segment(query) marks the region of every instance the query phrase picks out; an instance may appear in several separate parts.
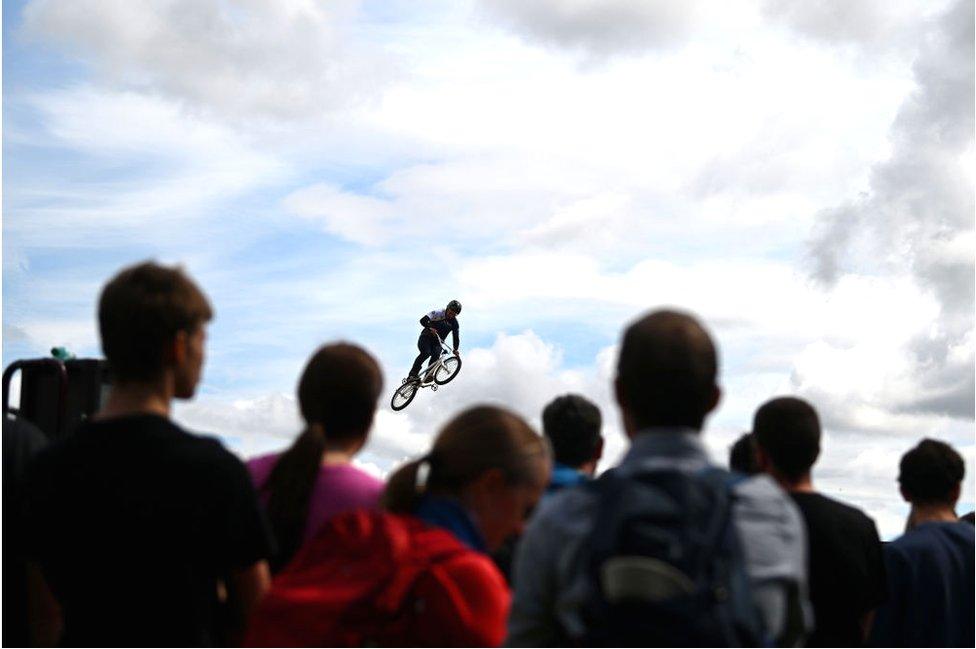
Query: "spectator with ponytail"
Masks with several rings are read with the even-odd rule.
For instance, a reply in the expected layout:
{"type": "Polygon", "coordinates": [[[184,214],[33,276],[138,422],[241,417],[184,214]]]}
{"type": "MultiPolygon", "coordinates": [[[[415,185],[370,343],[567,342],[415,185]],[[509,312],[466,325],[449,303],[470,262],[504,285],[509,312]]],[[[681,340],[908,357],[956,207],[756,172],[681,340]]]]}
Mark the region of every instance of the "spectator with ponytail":
{"type": "Polygon", "coordinates": [[[384,483],[352,465],[351,460],[365,445],[373,420],[382,384],[380,368],[372,356],[362,348],[348,343],[335,343],[321,347],[311,358],[303,371],[298,388],[299,408],[307,426],[287,451],[253,459],[247,465],[263,501],[279,548],[270,565],[274,573],[286,565],[303,543],[312,537],[328,519],[341,512],[362,507],[376,508],[384,483]]]}
{"type": "Polygon", "coordinates": [[[277,578],[252,621],[246,644],[259,646],[498,646],[503,641],[511,597],[505,581],[488,555],[512,534],[520,533],[525,519],[540,497],[550,477],[551,465],[547,443],[520,417],[499,407],[479,406],[462,412],[443,427],[428,455],[404,465],[391,476],[382,499],[385,512],[362,510],[336,515],[277,578]]]}

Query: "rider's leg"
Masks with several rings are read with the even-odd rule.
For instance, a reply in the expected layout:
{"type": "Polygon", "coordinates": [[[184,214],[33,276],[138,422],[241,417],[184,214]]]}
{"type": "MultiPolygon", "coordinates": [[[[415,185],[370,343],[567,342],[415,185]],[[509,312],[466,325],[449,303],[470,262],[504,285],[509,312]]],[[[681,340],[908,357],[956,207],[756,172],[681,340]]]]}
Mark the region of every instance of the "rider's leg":
{"type": "Polygon", "coordinates": [[[415,360],[411,369],[408,375],[409,378],[418,378],[421,367],[430,354],[427,342],[427,336],[423,332],[418,339],[417,345],[420,353],[415,360]]]}
{"type": "MultiPolygon", "coordinates": [[[[439,358],[442,352],[440,340],[431,334],[429,343],[428,352],[430,359],[427,366],[432,368],[439,358]]],[[[426,379],[429,380],[433,377],[427,375],[426,379]]]]}

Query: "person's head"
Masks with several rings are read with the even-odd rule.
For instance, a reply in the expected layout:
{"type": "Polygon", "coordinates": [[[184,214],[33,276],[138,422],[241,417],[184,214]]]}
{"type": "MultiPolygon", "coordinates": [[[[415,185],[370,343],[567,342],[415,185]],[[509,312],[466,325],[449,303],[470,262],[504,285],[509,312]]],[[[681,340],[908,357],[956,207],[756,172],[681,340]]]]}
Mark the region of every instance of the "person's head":
{"type": "Polygon", "coordinates": [[[899,467],[899,481],[901,492],[905,500],[917,506],[934,506],[954,509],[960,495],[961,484],[966,470],[962,457],[950,445],[937,440],[923,439],[920,443],[902,456],[899,467]]]}
{"type": "Polygon", "coordinates": [[[312,489],[317,478],[324,453],[330,449],[341,451],[348,457],[357,452],[365,443],[374,418],[378,398],[382,389],[382,375],[378,363],[367,351],[353,344],[341,342],[321,346],[308,361],[298,384],[298,403],[306,428],[289,448],[280,456],[262,489],[268,496],[267,513],[279,545],[279,551],[272,562],[273,570],[282,567],[299,547],[304,536],[312,489]]]}
{"type": "Polygon", "coordinates": [[[453,318],[460,314],[462,309],[461,304],[458,300],[451,300],[446,307],[447,316],[453,318]]]}
{"type": "Polygon", "coordinates": [[[756,455],[755,445],[752,433],[743,433],[733,445],[730,450],[729,464],[731,469],[740,473],[747,475],[753,475],[760,472],[756,455]]]}
{"type": "Polygon", "coordinates": [[[168,375],[172,376],[175,398],[191,398],[200,379],[204,357],[205,325],[213,318],[213,311],[206,297],[193,281],[179,267],[169,268],[150,261],[122,269],[103,289],[99,300],[98,317],[102,346],[113,380],[117,385],[160,382],[168,375]]]}
{"type": "Polygon", "coordinates": [[[720,395],[717,380],[718,363],[716,348],[709,334],[694,317],[677,311],[659,310],[648,314],[633,323],[625,330],[619,356],[615,386],[616,398],[623,412],[625,429],[631,436],[642,429],[657,426],[701,428],[705,417],[717,405],[720,395]]]}
{"type": "Polygon", "coordinates": [[[821,428],[818,415],[813,406],[801,399],[793,397],[779,397],[764,403],[754,414],[753,431],[760,468],[790,483],[795,483],[808,478],[812,468],[820,453],[821,428]]]}
{"type": "Polygon", "coordinates": [[[548,445],[522,418],[503,408],[483,405],[465,410],[448,422],[437,436],[430,452],[423,458],[407,463],[390,477],[383,498],[384,508],[396,513],[412,513],[424,493],[458,499],[472,515],[484,536],[488,550],[493,552],[510,536],[521,533],[525,521],[549,481],[551,466],[548,445]],[[428,472],[422,485],[417,475],[423,465],[428,472]]]}
{"type": "Polygon", "coordinates": [[[551,444],[555,461],[577,469],[587,465],[587,469],[591,474],[602,454],[603,440],[601,433],[602,417],[599,409],[596,405],[580,395],[568,394],[556,398],[545,407],[542,414],[543,431],[551,444]]]}

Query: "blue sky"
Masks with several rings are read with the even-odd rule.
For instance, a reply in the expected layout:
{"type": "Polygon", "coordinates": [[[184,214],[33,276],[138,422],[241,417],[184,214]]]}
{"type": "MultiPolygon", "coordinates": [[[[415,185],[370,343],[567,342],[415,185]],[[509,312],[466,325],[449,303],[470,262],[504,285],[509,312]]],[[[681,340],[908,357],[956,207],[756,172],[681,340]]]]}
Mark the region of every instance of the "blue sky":
{"type": "Polygon", "coordinates": [[[655,306],[674,305],[699,314],[720,342],[726,396],[704,436],[720,459],[761,402],[778,394],[799,394],[817,405],[825,423],[825,451],[814,475],[821,488],[866,507],[889,537],[901,527],[905,510],[893,486],[898,457],[923,435],[947,439],[968,458],[966,509],[973,508],[973,43],[971,3],[765,0],[706,3],[472,0],[459,3],[162,0],[30,1],[3,6],[3,354],[5,364],[63,344],[79,355],[98,355],[93,309],[100,286],[122,266],[149,258],[185,265],[215,303],[205,380],[196,400],[176,407],[178,421],[215,434],[244,457],[286,445],[299,429],[292,392],[299,372],[316,345],[340,338],[362,343],[378,357],[391,390],[413,361],[419,316],[453,298],[461,299],[464,372],[447,390],[423,395],[402,414],[383,407],[361,464],[380,474],[425,448],[438,426],[461,407],[482,400],[504,402],[536,422],[546,401],[570,389],[590,395],[606,413],[609,465],[626,448],[609,388],[617,340],[628,320],[655,306]]]}

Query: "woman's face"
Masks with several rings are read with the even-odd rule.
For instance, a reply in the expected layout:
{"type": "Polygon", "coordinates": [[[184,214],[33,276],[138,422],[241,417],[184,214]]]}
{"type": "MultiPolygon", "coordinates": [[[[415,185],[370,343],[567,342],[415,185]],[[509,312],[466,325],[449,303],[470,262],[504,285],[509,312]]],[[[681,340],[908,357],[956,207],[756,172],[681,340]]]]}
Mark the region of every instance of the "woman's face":
{"type": "Polygon", "coordinates": [[[551,466],[548,462],[540,463],[535,480],[530,484],[511,485],[507,483],[503,472],[497,469],[487,471],[471,485],[465,498],[467,506],[479,524],[489,552],[495,551],[512,535],[521,535],[526,521],[540,498],[549,480],[551,466]]]}

